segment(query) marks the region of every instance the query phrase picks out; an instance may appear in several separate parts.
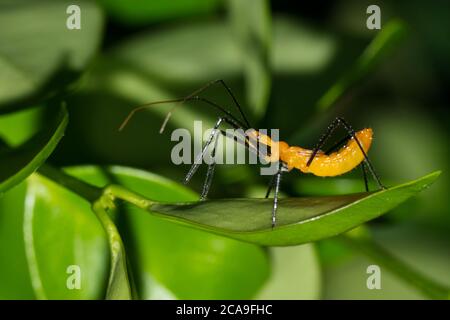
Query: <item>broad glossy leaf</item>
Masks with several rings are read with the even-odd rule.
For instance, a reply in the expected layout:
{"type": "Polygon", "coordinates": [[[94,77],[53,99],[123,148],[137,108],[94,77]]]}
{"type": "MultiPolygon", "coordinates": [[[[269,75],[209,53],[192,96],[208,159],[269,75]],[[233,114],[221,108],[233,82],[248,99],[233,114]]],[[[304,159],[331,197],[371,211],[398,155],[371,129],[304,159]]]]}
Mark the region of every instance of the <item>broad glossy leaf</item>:
{"type": "Polygon", "coordinates": [[[229,26],[224,23],[214,22],[210,23],[199,23],[184,25],[180,28],[167,28],[157,33],[152,33],[141,34],[126,41],[112,51],[112,55],[120,61],[127,63],[129,67],[129,72],[136,70],[161,81],[175,83],[199,83],[213,80],[219,77],[227,78],[239,73],[242,65],[238,48],[235,44],[229,26]],[[205,45],[209,43],[214,45],[205,45]]]}
{"type": "Polygon", "coordinates": [[[18,1],[4,0],[0,5],[0,112],[9,111],[17,106],[24,107],[30,106],[29,101],[34,101],[54,93],[55,88],[66,85],[84,68],[95,52],[99,44],[102,24],[102,14],[93,1],[76,1],[81,11],[81,29],[69,30],[66,26],[66,21],[70,15],[65,11],[74,2],[57,0],[31,1],[18,1]]]}
{"type": "Polygon", "coordinates": [[[334,236],[354,228],[387,212],[427,187],[435,181],[441,172],[435,172],[419,179],[381,191],[370,193],[362,193],[339,196],[280,199],[277,214],[277,225],[272,231],[271,226],[271,219],[272,199],[225,199],[179,204],[153,204],[147,209],[150,213],[174,222],[241,240],[259,244],[272,246],[295,245],[318,240],[334,236]]]}
{"type": "Polygon", "coordinates": [[[39,130],[41,121],[46,107],[35,107],[0,116],[0,138],[10,147],[16,147],[23,143],[27,140],[39,130]]]}
{"type": "MultiPolygon", "coordinates": [[[[302,22],[297,19],[280,16],[275,16],[273,20],[273,44],[272,66],[274,73],[278,73],[283,75],[292,74],[312,74],[319,73],[325,69],[335,55],[337,50],[337,42],[335,36],[312,26],[306,22],[302,22]]],[[[299,89],[295,83],[293,87],[299,89]]],[[[301,91],[293,93],[297,95],[301,91]]],[[[292,97],[288,100],[292,103],[292,97]]]]}
{"type": "Polygon", "coordinates": [[[0,192],[3,192],[16,185],[22,181],[39,168],[50,155],[56,147],[63,135],[68,121],[67,109],[63,106],[56,110],[53,116],[49,117],[45,127],[25,143],[15,149],[4,148],[0,150],[0,192]]]}
{"type": "Polygon", "coordinates": [[[25,209],[24,230],[27,258],[34,290],[38,299],[104,299],[108,270],[108,243],[101,224],[93,212],[89,203],[70,191],[47,179],[35,173],[27,179],[28,186],[25,209]]]}
{"type": "MultiPolygon", "coordinates": [[[[125,244],[140,298],[146,299],[163,298],[183,298],[188,299],[201,298],[205,299],[252,298],[263,284],[269,274],[269,262],[265,250],[261,247],[215,235],[207,232],[183,227],[149,215],[144,211],[131,206],[124,206],[118,213],[118,225],[125,244]]],[[[69,168],[68,173],[98,186],[110,183],[116,183],[136,191],[146,196],[166,202],[191,201],[197,199],[197,195],[176,183],[153,174],[139,170],[122,167],[103,168],[90,166],[69,168]]]]}
{"type": "Polygon", "coordinates": [[[23,220],[24,200],[26,192],[26,183],[23,182],[12,188],[0,196],[0,292],[0,300],[9,299],[33,299],[34,295],[25,254],[25,249],[23,233],[23,220]]]}

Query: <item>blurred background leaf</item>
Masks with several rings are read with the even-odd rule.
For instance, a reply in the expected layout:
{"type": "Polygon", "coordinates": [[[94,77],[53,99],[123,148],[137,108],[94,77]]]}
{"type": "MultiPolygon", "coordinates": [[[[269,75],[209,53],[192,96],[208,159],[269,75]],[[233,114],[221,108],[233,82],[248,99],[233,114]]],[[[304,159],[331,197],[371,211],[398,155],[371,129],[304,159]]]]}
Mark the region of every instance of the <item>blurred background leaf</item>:
{"type": "Polygon", "coordinates": [[[47,127],[39,131],[27,141],[17,148],[10,148],[6,146],[0,150],[0,193],[5,191],[21,182],[40,167],[47,159],[56,147],[63,135],[68,121],[68,116],[66,106],[60,106],[52,118],[47,119],[47,127]]]}
{"type": "Polygon", "coordinates": [[[69,30],[66,26],[67,13],[66,8],[73,2],[56,0],[32,1],[14,1],[6,0],[0,3],[0,112],[7,112],[18,107],[27,107],[43,99],[56,94],[58,90],[63,89],[83,71],[100,45],[102,28],[102,14],[93,1],[77,1],[78,5],[82,7],[82,28],[78,30],[69,30]]]}
{"type": "Polygon", "coordinates": [[[23,224],[24,199],[26,192],[26,183],[22,182],[8,191],[7,193],[0,195],[0,295],[0,299],[34,299],[35,295],[31,285],[31,279],[29,273],[25,252],[23,224]]]}
{"type": "Polygon", "coordinates": [[[272,248],[269,249],[271,254],[272,262],[272,271],[271,276],[257,297],[259,299],[285,299],[289,300],[300,299],[319,299],[321,295],[322,279],[320,265],[315,248],[314,244],[307,244],[300,246],[272,248]]]}
{"type": "Polygon", "coordinates": [[[123,1],[119,0],[100,0],[98,1],[101,5],[112,18],[124,24],[135,25],[139,25],[183,18],[188,18],[210,12],[217,8],[222,1],[220,0],[174,0],[170,1],[160,0],[154,0],[150,1],[140,0],[123,1]]]}
{"type": "Polygon", "coordinates": [[[24,234],[27,258],[34,291],[38,299],[104,299],[108,272],[108,243],[103,228],[90,208],[90,204],[70,191],[47,179],[36,174],[27,180],[28,187],[25,203],[24,234]],[[69,266],[78,266],[80,271],[80,290],[69,290],[67,286],[70,274],[67,273],[69,266]]]}
{"type": "Polygon", "coordinates": [[[398,47],[401,39],[406,33],[406,27],[401,20],[392,20],[385,24],[383,28],[372,41],[355,63],[344,75],[337,80],[334,84],[319,100],[316,107],[321,111],[324,111],[329,108],[353,86],[357,84],[365,76],[376,67],[376,66],[394,47],[398,47]]]}
{"type": "Polygon", "coordinates": [[[41,107],[34,107],[5,115],[0,117],[0,139],[4,141],[4,143],[10,147],[17,147],[28,139],[40,129],[44,111],[42,105],[41,107]]]}
{"type": "MultiPolygon", "coordinates": [[[[409,224],[393,226],[378,226],[371,229],[377,243],[412,267],[441,284],[449,286],[450,282],[448,275],[448,266],[450,262],[450,256],[447,249],[449,244],[448,237],[443,233],[430,232],[409,224]],[[411,239],[414,239],[414,245],[411,245],[411,239]]],[[[366,284],[368,276],[367,267],[378,263],[360,254],[351,252],[346,258],[324,266],[324,299],[421,299],[425,297],[413,287],[401,280],[381,265],[381,290],[368,290],[366,284]]]]}
{"type": "Polygon", "coordinates": [[[271,43],[272,35],[271,24],[270,5],[268,0],[250,0],[246,1],[232,0],[228,0],[231,23],[234,29],[236,39],[242,56],[245,75],[247,101],[254,115],[259,119],[264,113],[269,99],[271,83],[270,67],[271,55],[271,43]]]}

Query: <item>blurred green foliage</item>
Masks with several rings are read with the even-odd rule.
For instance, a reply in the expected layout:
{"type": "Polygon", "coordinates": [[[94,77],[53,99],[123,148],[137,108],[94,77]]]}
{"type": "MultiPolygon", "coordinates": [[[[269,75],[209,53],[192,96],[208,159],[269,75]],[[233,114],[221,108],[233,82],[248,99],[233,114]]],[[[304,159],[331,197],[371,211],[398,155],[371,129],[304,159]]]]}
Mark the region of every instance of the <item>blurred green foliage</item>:
{"type": "MultiPolygon", "coordinates": [[[[124,165],[149,170],[179,182],[188,167],[172,165],[170,158],[172,143],[168,134],[158,135],[158,129],[168,109],[162,106],[143,112],[121,134],[116,129],[132,107],[151,101],[185,96],[206,82],[222,77],[232,88],[256,128],[281,128],[281,139],[310,148],[336,114],[345,117],[355,128],[372,127],[376,135],[370,155],[377,170],[389,186],[441,169],[443,173],[432,189],[409,201],[367,226],[376,242],[434,280],[448,286],[450,230],[448,85],[450,78],[450,43],[447,39],[450,4],[442,2],[404,1],[380,1],[383,28],[379,31],[366,29],[366,9],[371,1],[335,0],[319,5],[309,3],[297,8],[294,2],[217,0],[127,1],[4,0],[0,2],[0,188],[6,186],[0,196],[0,299],[64,298],[104,298],[109,268],[107,238],[87,202],[37,173],[22,181],[45,161],[55,166],[94,164],[68,169],[73,175],[97,185],[117,181],[150,198],[165,201],[186,201],[197,196],[186,188],[139,170],[116,167],[101,169],[104,164],[124,165]],[[75,263],[87,271],[80,291],[65,290],[66,268],[75,263]],[[82,30],[68,30],[65,26],[67,5],[80,5],[82,30]],[[66,101],[70,119],[63,141],[56,147],[67,119],[57,112],[62,100],[66,101]],[[20,161],[10,157],[12,146],[20,161]],[[13,175],[14,183],[5,180],[13,175]]],[[[123,206],[114,215],[128,255],[132,277],[140,298],[403,298],[423,298],[417,290],[386,270],[382,290],[366,290],[367,265],[376,263],[332,239],[297,247],[268,249],[176,225],[142,213],[140,209],[123,206]]],[[[364,190],[357,171],[346,176],[327,180],[290,173],[281,185],[286,196],[338,195],[364,190]]],[[[266,182],[252,166],[218,166],[210,197],[223,198],[241,196],[263,188],[266,182]]],[[[210,108],[190,103],[176,111],[166,132],[179,127],[192,128],[193,120],[203,120],[205,129],[218,117],[210,108]]],[[[204,95],[226,107],[233,103],[220,88],[211,88],[204,95]]],[[[199,191],[203,178],[201,172],[194,177],[192,188],[199,191]]]]}

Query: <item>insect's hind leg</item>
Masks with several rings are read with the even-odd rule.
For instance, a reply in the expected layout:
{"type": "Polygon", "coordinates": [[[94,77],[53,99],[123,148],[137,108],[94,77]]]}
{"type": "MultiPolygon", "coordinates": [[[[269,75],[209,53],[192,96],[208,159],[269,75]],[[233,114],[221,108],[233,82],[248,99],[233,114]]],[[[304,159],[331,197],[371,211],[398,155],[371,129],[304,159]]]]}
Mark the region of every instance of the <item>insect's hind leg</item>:
{"type": "Polygon", "coordinates": [[[369,192],[369,188],[367,175],[365,163],[364,162],[359,166],[361,166],[364,182],[365,187],[365,191],[368,192],[369,192]]]}
{"type": "MultiPolygon", "coordinates": [[[[342,139],[340,140],[334,145],[327,150],[326,149],[325,154],[330,154],[330,153],[335,151],[342,147],[351,137],[349,134],[342,139]]],[[[365,162],[362,162],[360,165],[362,173],[366,192],[369,192],[368,179],[367,175],[367,171],[366,167],[365,162]]]]}
{"type": "MultiPolygon", "coordinates": [[[[355,139],[358,146],[363,154],[364,158],[364,162],[363,162],[373,177],[377,184],[380,189],[386,189],[386,187],[382,184],[380,179],[378,175],[374,169],[372,164],[356,135],[352,127],[342,118],[338,117],[329,125],[325,133],[320,137],[319,141],[313,150],[313,152],[307,163],[307,167],[311,164],[318,152],[323,146],[327,140],[339,125],[343,125],[346,130],[351,138],[355,139]]],[[[366,186],[366,190],[368,189],[366,186]]],[[[365,168],[362,169],[365,170],[365,168]]]]}

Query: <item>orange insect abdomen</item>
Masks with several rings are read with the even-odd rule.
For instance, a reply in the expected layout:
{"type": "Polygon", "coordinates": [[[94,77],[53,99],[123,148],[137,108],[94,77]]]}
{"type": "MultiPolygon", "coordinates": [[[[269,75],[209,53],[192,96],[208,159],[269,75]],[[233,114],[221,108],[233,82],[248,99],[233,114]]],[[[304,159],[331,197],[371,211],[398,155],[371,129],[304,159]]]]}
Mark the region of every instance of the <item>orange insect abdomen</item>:
{"type": "MultiPolygon", "coordinates": [[[[306,165],[312,153],[312,150],[305,149],[298,147],[289,147],[286,143],[282,142],[279,143],[279,151],[281,160],[286,163],[289,169],[297,168],[298,169],[305,173],[311,173],[317,176],[321,176],[323,177],[340,175],[352,170],[364,160],[364,156],[359,147],[356,141],[352,138],[340,149],[336,152],[327,155],[320,151],[315,157],[310,166],[306,165]]],[[[365,152],[367,154],[372,142],[373,132],[369,127],[356,133],[357,138],[365,152]]]]}

